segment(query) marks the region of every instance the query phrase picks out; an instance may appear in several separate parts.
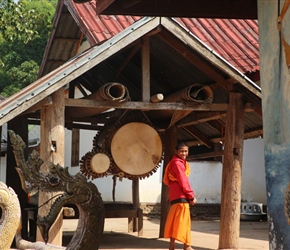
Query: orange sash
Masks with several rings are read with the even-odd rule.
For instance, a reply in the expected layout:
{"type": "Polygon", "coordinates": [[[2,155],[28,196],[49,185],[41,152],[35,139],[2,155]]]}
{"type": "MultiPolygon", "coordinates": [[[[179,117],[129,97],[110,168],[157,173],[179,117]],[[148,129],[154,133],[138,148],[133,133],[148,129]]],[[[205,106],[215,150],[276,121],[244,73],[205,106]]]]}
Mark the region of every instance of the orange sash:
{"type": "MultiPolygon", "coordinates": [[[[169,169],[171,162],[169,162],[166,167],[165,170],[163,179],[163,183],[168,186],[169,186],[170,181],[177,181],[177,180],[173,174],[171,173],[170,173],[169,169]]],[[[187,177],[190,175],[190,166],[188,162],[186,160],[186,169],[185,173],[187,177]]]]}

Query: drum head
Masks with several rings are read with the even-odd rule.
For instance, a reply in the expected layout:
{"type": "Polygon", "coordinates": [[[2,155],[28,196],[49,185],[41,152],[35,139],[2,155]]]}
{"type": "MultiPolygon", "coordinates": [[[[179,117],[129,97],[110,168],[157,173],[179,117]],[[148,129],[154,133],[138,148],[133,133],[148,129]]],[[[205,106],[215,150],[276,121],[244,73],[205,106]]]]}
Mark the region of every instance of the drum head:
{"type": "Polygon", "coordinates": [[[97,153],[91,158],[90,162],[90,166],[93,172],[97,173],[98,174],[102,174],[107,172],[110,166],[110,159],[106,154],[102,153],[97,153]]]}
{"type": "Polygon", "coordinates": [[[152,171],[160,162],[162,155],[162,142],[160,137],[156,130],[150,126],[144,123],[138,122],[131,122],[121,127],[115,134],[112,139],[111,146],[111,153],[114,160],[116,164],[122,171],[131,175],[137,176],[141,176],[147,173],[152,171]]]}

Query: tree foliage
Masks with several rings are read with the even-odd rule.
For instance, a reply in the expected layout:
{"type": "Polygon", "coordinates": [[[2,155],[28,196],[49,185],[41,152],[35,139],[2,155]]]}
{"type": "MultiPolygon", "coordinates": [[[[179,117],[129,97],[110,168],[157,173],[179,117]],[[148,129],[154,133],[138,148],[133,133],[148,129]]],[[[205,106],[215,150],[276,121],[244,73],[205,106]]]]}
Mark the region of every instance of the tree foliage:
{"type": "Polygon", "coordinates": [[[0,94],[7,97],[20,90],[24,87],[36,80],[38,71],[50,32],[52,28],[52,22],[55,11],[57,0],[50,1],[48,0],[21,0],[18,2],[11,0],[0,0],[0,94]]]}
{"type": "Polygon", "coordinates": [[[1,0],[0,17],[0,29],[3,36],[7,41],[21,40],[25,42],[32,40],[34,36],[37,32],[35,29],[37,16],[34,13],[34,9],[24,9],[24,2],[17,2],[17,3],[12,0],[1,0]]]}

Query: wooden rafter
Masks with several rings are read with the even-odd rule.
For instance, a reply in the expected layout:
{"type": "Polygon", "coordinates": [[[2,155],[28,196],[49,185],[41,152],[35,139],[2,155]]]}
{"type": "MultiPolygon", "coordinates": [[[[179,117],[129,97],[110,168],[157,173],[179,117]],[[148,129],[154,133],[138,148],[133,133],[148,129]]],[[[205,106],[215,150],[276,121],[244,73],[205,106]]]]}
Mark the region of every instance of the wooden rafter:
{"type": "MultiPolygon", "coordinates": [[[[218,111],[210,111],[208,112],[194,112],[190,114],[181,120],[176,124],[177,127],[181,127],[210,121],[214,120],[223,119],[226,117],[226,112],[218,111]]],[[[244,106],[245,113],[246,112],[252,112],[256,110],[257,105],[250,103],[246,103],[244,106]]]]}
{"type": "Polygon", "coordinates": [[[141,43],[138,43],[138,44],[134,46],[131,50],[129,54],[126,58],[121,64],[113,78],[113,81],[116,81],[126,66],[130,61],[135,54],[139,51],[141,47],[141,43]]]}
{"type": "Polygon", "coordinates": [[[188,161],[192,161],[201,159],[212,158],[220,156],[223,156],[223,150],[219,151],[214,151],[206,153],[199,154],[189,155],[187,158],[188,161]]]}
{"type": "Polygon", "coordinates": [[[203,62],[200,57],[190,51],[186,45],[181,44],[179,40],[175,37],[170,34],[169,32],[164,31],[157,34],[161,37],[165,43],[166,42],[169,45],[175,50],[185,57],[189,62],[193,64],[197,67],[203,72],[216,82],[222,87],[228,90],[231,88],[231,84],[219,73],[213,68],[208,65],[208,63],[203,62]]]}
{"type": "Polygon", "coordinates": [[[212,142],[207,136],[202,133],[197,129],[193,126],[186,126],[188,127],[183,127],[184,130],[191,135],[196,138],[202,143],[200,144],[203,144],[209,148],[213,147],[213,143],[212,142]]]}
{"type": "MultiPolygon", "coordinates": [[[[262,137],[263,135],[263,128],[257,128],[250,131],[245,131],[244,134],[244,139],[255,138],[262,137]]],[[[189,140],[186,142],[189,147],[192,147],[197,146],[201,144],[201,141],[196,141],[198,140],[192,141],[189,140]]],[[[210,138],[210,141],[213,143],[217,143],[224,142],[224,137],[213,137],[215,138],[210,138]]]]}

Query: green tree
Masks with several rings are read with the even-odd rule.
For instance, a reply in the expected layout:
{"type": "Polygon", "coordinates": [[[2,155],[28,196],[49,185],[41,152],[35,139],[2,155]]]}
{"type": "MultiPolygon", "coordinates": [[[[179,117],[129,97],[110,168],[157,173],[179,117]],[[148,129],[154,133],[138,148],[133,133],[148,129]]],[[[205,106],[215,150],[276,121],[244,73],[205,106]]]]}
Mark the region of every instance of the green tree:
{"type": "Polygon", "coordinates": [[[36,80],[38,71],[50,32],[52,28],[52,22],[55,11],[57,0],[52,1],[46,0],[25,0],[17,2],[17,3],[11,0],[0,0],[0,94],[7,97],[20,90],[31,83],[36,80]]]}
{"type": "Polygon", "coordinates": [[[36,30],[36,21],[37,17],[34,13],[34,9],[24,9],[24,4],[20,1],[16,3],[12,0],[0,0],[0,29],[3,36],[7,41],[21,40],[26,43],[30,40],[32,40],[37,31],[36,30]]]}

